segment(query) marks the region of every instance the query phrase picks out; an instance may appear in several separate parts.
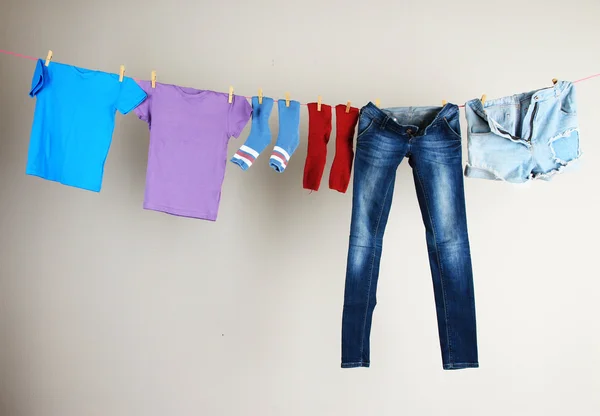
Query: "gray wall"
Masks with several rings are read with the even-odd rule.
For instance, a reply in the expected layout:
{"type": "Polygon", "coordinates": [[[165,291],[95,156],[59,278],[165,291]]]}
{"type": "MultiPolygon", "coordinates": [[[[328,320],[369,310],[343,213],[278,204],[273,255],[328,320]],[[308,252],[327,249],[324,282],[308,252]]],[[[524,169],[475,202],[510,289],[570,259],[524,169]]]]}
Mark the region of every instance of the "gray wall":
{"type": "MultiPolygon", "coordinates": [[[[301,188],[308,120],[303,109],[300,148],[283,176],[270,171],[265,155],[246,173],[228,164],[219,219],[215,224],[142,210],[148,139],[147,126],[132,115],[119,117],[100,195],[29,177],[24,173],[34,102],[27,95],[34,62],[0,55],[0,412],[1,416],[318,415],[597,415],[600,407],[600,344],[597,250],[599,199],[598,192],[600,79],[578,84],[583,158],[579,166],[549,182],[519,186],[475,180],[465,181],[475,275],[481,369],[442,372],[424,231],[408,164],[401,164],[385,244],[372,339],[372,369],[340,370],[340,328],[351,198],[326,189],[310,194],[301,188]]],[[[159,81],[225,92],[231,83],[239,94],[252,95],[260,87],[277,98],[289,90],[297,100],[362,104],[379,97],[384,105],[436,105],[443,99],[460,103],[484,93],[493,98],[543,87],[554,77],[572,80],[600,71],[598,49],[600,5],[597,0],[475,1],[380,2],[188,1],[82,1],[3,0],[0,6],[0,48],[42,57],[52,47],[57,61],[114,72],[124,63],[130,76],[148,78],[152,68],[158,71],[159,81]]],[[[230,143],[230,155],[247,136],[248,127],[241,139],[230,143]]]]}

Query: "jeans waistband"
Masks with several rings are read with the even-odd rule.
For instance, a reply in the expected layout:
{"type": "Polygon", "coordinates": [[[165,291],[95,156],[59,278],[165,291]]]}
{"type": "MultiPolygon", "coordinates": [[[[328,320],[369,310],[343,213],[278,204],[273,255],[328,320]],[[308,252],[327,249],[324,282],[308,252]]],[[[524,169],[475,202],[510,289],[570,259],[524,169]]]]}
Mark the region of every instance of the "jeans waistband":
{"type": "Polygon", "coordinates": [[[490,100],[487,100],[483,105],[480,99],[473,99],[467,102],[466,105],[479,112],[483,112],[484,108],[496,106],[512,106],[517,105],[526,100],[531,100],[538,102],[549,100],[555,100],[561,97],[563,93],[569,90],[573,84],[568,81],[558,81],[554,86],[538,90],[490,100]]]}
{"type": "Polygon", "coordinates": [[[421,127],[411,124],[399,124],[393,114],[409,115],[412,113],[437,113],[434,119],[428,125],[423,128],[423,135],[427,133],[427,129],[439,123],[446,118],[458,117],[459,109],[457,105],[449,103],[441,107],[396,107],[381,109],[370,102],[362,108],[360,112],[361,116],[366,115],[377,123],[381,129],[387,129],[402,134],[416,135],[421,127]]]}

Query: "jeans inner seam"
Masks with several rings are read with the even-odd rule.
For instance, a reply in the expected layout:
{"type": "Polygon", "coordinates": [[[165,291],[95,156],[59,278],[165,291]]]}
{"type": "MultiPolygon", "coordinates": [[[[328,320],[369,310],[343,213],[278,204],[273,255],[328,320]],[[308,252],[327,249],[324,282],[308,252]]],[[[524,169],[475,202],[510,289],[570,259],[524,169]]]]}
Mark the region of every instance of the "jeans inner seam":
{"type": "Polygon", "coordinates": [[[434,221],[433,220],[429,206],[429,199],[422,180],[418,170],[415,165],[414,169],[419,183],[424,195],[424,198],[428,216],[432,227],[435,249],[436,247],[436,256],[440,273],[440,280],[442,287],[442,294],[444,309],[444,315],[446,330],[446,335],[448,344],[449,356],[449,361],[452,362],[453,353],[451,340],[449,336],[449,329],[448,314],[446,298],[446,291],[444,282],[443,269],[440,259],[439,247],[438,247],[434,221]]]}
{"type": "MultiPolygon", "coordinates": [[[[369,274],[369,278],[367,294],[367,300],[366,304],[365,315],[361,337],[361,349],[360,353],[361,361],[363,358],[364,346],[364,342],[366,330],[366,323],[368,315],[368,311],[370,303],[370,295],[372,284],[372,277],[377,248],[376,243],[372,251],[372,260],[370,269],[369,274]]],[[[389,181],[383,201],[381,210],[378,219],[375,231],[375,238],[377,238],[381,219],[386,203],[389,192],[390,187],[393,181],[389,181]]]]}

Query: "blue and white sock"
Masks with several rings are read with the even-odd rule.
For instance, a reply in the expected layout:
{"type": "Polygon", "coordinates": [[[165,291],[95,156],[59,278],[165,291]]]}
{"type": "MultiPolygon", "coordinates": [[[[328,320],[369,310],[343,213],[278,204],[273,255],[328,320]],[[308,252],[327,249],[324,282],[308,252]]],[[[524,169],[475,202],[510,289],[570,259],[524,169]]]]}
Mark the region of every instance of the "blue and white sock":
{"type": "Polygon", "coordinates": [[[283,172],[286,168],[291,157],[299,145],[300,104],[298,101],[290,101],[289,107],[286,106],[286,100],[278,100],[279,122],[279,132],[276,144],[272,152],[270,159],[270,165],[276,172],[283,172]]]}
{"type": "Polygon", "coordinates": [[[233,156],[231,162],[235,163],[244,171],[248,169],[254,162],[259,155],[270,143],[272,138],[269,123],[269,119],[272,111],[274,100],[264,96],[260,105],[258,97],[252,97],[253,116],[252,121],[251,131],[249,136],[245,142],[233,156]]]}

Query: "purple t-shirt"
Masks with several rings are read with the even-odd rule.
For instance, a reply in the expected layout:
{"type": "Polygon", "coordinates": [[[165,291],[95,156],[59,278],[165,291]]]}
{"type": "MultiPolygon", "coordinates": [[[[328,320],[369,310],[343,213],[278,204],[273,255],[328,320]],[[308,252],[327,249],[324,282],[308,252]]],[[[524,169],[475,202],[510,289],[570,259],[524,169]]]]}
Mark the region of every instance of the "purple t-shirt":
{"type": "Polygon", "coordinates": [[[252,110],[250,105],[244,97],[234,96],[232,105],[228,103],[228,94],[156,83],[156,89],[151,88],[150,81],[138,81],[139,86],[146,92],[148,98],[134,110],[139,118],[149,123],[150,137],[144,208],[177,215],[216,221],[227,157],[227,146],[230,138],[239,136],[251,116],[252,110]]]}

